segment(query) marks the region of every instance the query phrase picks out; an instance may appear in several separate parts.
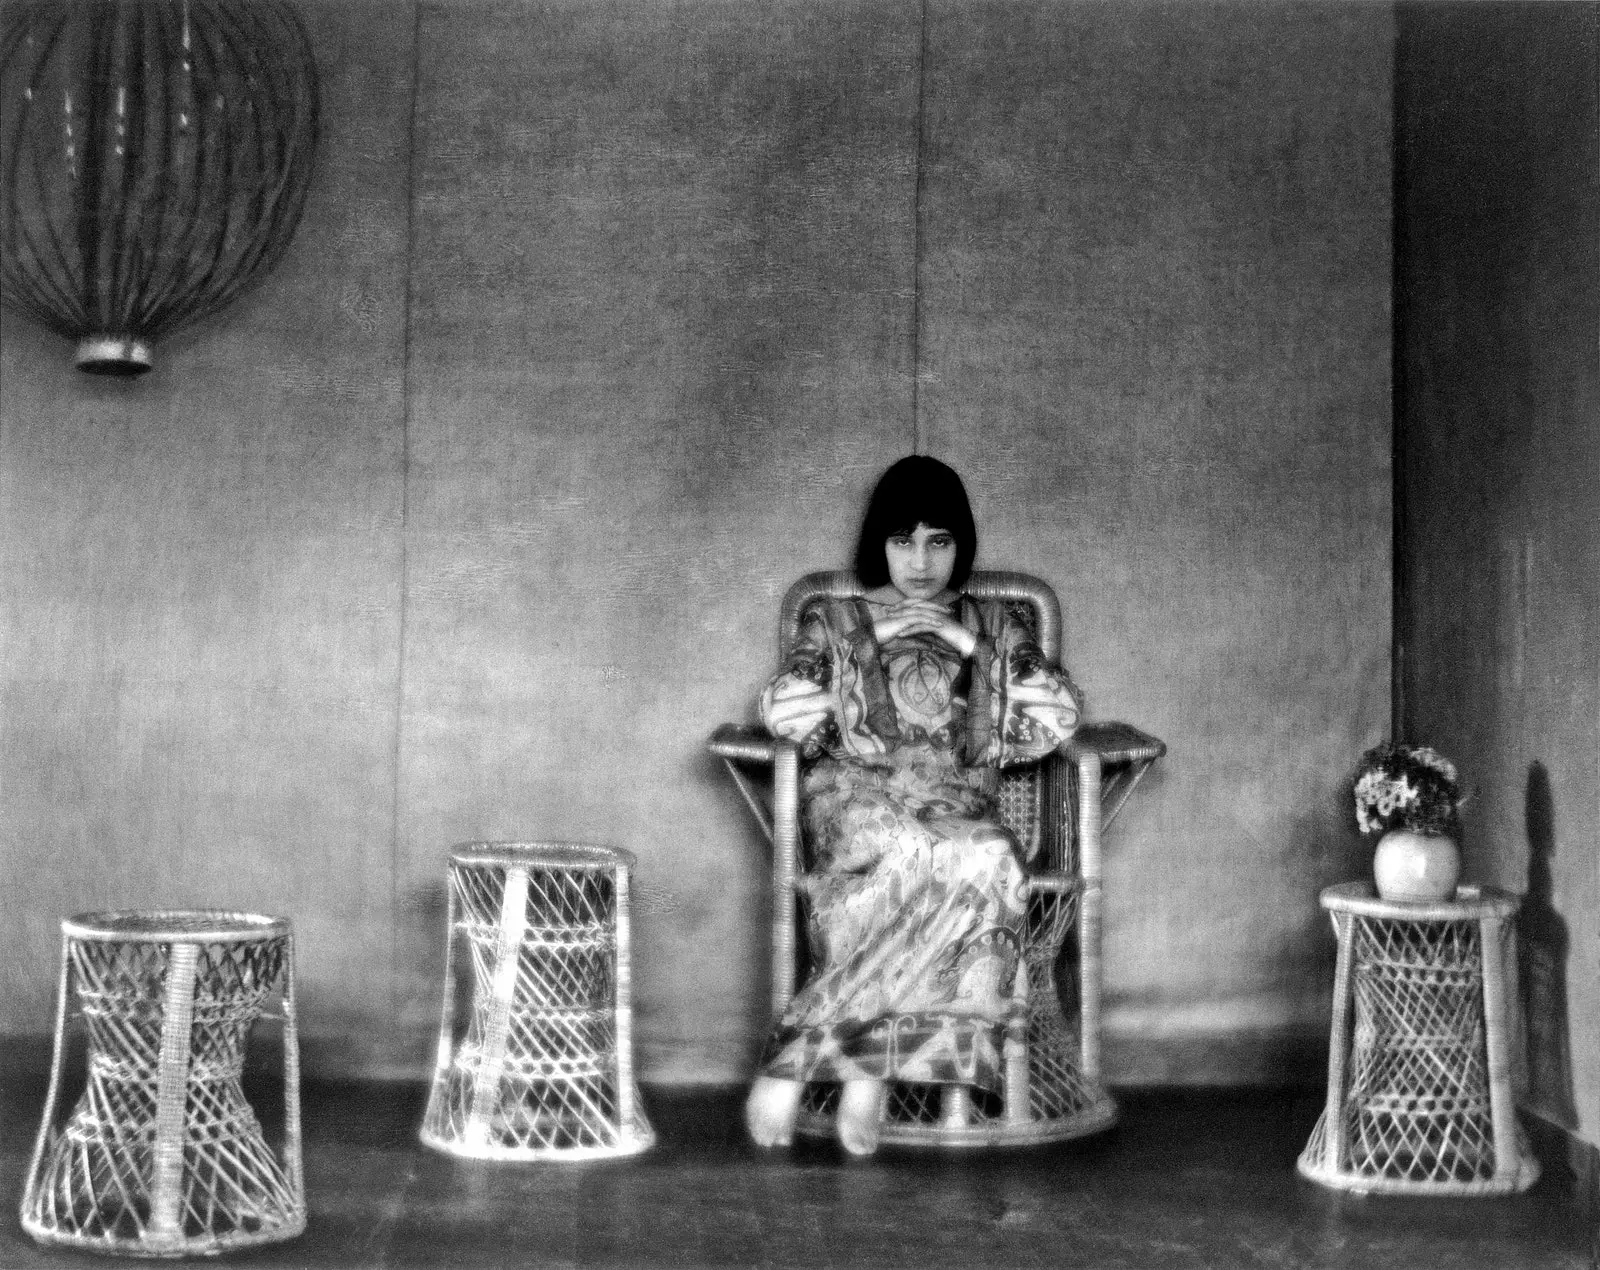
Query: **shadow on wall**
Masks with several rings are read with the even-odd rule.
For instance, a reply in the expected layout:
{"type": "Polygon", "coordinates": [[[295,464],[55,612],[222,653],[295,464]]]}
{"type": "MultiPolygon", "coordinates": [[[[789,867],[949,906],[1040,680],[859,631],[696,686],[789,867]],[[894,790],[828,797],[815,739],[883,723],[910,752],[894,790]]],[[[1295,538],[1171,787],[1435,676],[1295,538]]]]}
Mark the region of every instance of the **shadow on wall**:
{"type": "Polygon", "coordinates": [[[1555,850],[1555,818],[1549,773],[1541,762],[1534,762],[1529,769],[1525,797],[1525,825],[1529,848],[1528,884],[1519,917],[1521,992],[1525,1008],[1528,1067],[1527,1105],[1544,1117],[1569,1129],[1577,1128],[1566,986],[1569,936],[1565,920],[1554,908],[1551,860],[1555,850]]]}

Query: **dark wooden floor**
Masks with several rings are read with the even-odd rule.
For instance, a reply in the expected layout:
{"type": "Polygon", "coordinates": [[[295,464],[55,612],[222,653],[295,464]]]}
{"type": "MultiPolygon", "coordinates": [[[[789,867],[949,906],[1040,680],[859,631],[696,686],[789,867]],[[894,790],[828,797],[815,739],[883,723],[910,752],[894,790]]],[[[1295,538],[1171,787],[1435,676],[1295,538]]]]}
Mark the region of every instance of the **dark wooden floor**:
{"type": "MultiPolygon", "coordinates": [[[[1591,1270],[1591,1233],[1561,1169],[1553,1169],[1525,1196],[1491,1200],[1410,1200],[1340,1196],[1298,1178],[1293,1165],[1318,1112],[1318,1092],[1124,1092],[1122,1124],[1097,1140],[1005,1153],[938,1155],[886,1151],[870,1161],[847,1160],[826,1144],[763,1155],[745,1142],[738,1121],[739,1091],[647,1089],[645,1096],[660,1142],[652,1152],[629,1160],[586,1164],[486,1164],[457,1161],[417,1144],[423,1091],[413,1086],[310,1086],[305,1092],[309,1228],[291,1244],[229,1255],[226,1262],[255,1267],[768,1266],[1200,1268],[1321,1267],[1591,1270]]],[[[0,1256],[4,1270],[107,1265],[107,1258],[36,1246],[20,1229],[16,1207],[42,1094],[38,1080],[7,1074],[0,1080],[0,1193],[7,1197],[0,1256]]]]}

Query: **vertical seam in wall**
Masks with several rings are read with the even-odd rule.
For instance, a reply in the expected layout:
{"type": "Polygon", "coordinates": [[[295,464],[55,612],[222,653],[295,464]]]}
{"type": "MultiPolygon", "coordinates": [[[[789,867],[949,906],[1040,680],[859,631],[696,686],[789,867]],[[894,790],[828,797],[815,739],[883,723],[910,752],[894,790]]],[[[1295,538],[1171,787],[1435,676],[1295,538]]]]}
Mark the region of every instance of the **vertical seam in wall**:
{"type": "Polygon", "coordinates": [[[1406,737],[1410,726],[1406,704],[1413,623],[1410,608],[1406,479],[1407,335],[1408,331],[1405,280],[1407,245],[1404,199],[1405,191],[1405,131],[1400,14],[1391,15],[1391,328],[1390,332],[1391,386],[1390,486],[1391,490],[1391,666],[1389,735],[1398,741],[1406,737]]]}
{"type": "MultiPolygon", "coordinates": [[[[1591,1174],[1590,1199],[1593,1206],[1590,1216],[1595,1219],[1592,1252],[1593,1267],[1600,1270],[1600,1120],[1587,1125],[1587,1138],[1594,1150],[1589,1160],[1596,1171],[1591,1174]]],[[[1592,6],[1586,12],[1587,35],[1590,67],[1593,75],[1600,75],[1600,10],[1592,6]]],[[[1590,130],[1591,162],[1595,159],[1594,147],[1600,140],[1600,93],[1591,99],[1590,130]]],[[[1590,893],[1595,900],[1600,900],[1600,852],[1591,852],[1592,884],[1595,889],[1590,893]]],[[[1597,791],[1600,791],[1600,747],[1596,747],[1596,752],[1592,759],[1597,791]]],[[[1596,942],[1594,972],[1600,972],[1600,941],[1596,942]]],[[[1596,356],[1600,359],[1600,330],[1593,332],[1596,356]]],[[[1597,703],[1595,723],[1600,726],[1600,703],[1597,703]]],[[[1600,794],[1597,794],[1596,811],[1600,811],[1600,794]]]]}
{"type": "Polygon", "coordinates": [[[409,607],[409,506],[412,373],[413,275],[414,268],[416,203],[415,184],[417,122],[420,93],[421,0],[416,0],[413,7],[411,66],[411,101],[406,137],[407,155],[405,188],[406,214],[404,268],[401,384],[402,388],[401,437],[400,575],[394,734],[391,760],[392,782],[389,907],[389,992],[390,1020],[398,1018],[398,917],[401,859],[401,788],[409,607]]]}
{"type": "Polygon", "coordinates": [[[921,339],[922,314],[921,281],[923,258],[923,237],[922,233],[926,74],[928,45],[927,0],[921,0],[919,7],[919,45],[917,103],[917,131],[914,162],[913,233],[913,305],[911,343],[911,449],[913,453],[922,453],[922,442],[920,420],[921,339]]]}

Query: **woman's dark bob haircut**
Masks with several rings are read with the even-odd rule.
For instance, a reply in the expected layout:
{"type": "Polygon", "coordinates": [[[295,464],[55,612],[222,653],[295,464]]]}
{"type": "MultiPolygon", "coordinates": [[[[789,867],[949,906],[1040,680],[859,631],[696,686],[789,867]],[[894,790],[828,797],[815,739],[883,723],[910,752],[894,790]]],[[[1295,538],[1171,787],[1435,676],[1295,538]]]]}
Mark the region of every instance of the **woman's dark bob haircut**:
{"type": "Polygon", "coordinates": [[[968,579],[976,552],[976,531],[967,494],[957,473],[945,464],[928,456],[912,455],[899,460],[884,472],[871,496],[860,531],[854,565],[855,576],[866,588],[878,587],[890,582],[884,545],[891,536],[914,531],[919,524],[949,532],[957,543],[956,559],[949,586],[958,591],[968,579]]]}

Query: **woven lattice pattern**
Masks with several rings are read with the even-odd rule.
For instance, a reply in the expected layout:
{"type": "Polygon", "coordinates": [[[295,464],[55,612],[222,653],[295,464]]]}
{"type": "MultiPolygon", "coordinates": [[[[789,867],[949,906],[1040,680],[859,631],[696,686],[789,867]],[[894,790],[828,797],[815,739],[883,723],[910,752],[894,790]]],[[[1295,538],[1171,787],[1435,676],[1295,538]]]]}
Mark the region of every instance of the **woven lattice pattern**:
{"type": "Polygon", "coordinates": [[[1062,997],[1054,972],[1059,950],[1075,921],[1078,893],[1041,891],[1032,896],[1024,952],[1030,983],[1027,1041],[1029,1072],[1029,1107],[1032,1120],[1057,1121],[1108,1111],[1109,1102],[1098,1082],[1085,1080],[1079,1066],[1079,1019],[1075,1009],[1070,1020],[1061,1007],[1062,997]]]}
{"type": "Polygon", "coordinates": [[[455,859],[450,869],[452,950],[464,944],[470,958],[472,1001],[463,1036],[456,1038],[453,999],[447,995],[445,1029],[422,1134],[424,1142],[456,1154],[492,1158],[621,1154],[642,1149],[653,1139],[641,1113],[619,1024],[625,1021],[625,960],[618,942],[625,918],[618,898],[626,887],[618,868],[594,868],[591,862],[512,857],[499,860],[455,859]]]}
{"type": "MultiPolygon", "coordinates": [[[[46,1122],[24,1197],[23,1224],[38,1239],[115,1252],[181,1256],[290,1237],[304,1229],[305,1207],[299,1172],[297,1118],[283,1156],[273,1153],[241,1088],[246,1046],[252,1027],[275,994],[283,994],[289,1019],[289,939],[281,934],[254,939],[188,943],[68,939],[66,977],[74,1015],[82,1019],[87,1035],[87,1086],[63,1125],[46,1122]]],[[[63,1051],[59,1034],[53,1102],[63,1051]]]]}
{"type": "Polygon", "coordinates": [[[1021,768],[1002,772],[998,784],[996,799],[1001,822],[1017,837],[1025,858],[1030,859],[1037,855],[1040,845],[1040,764],[1032,764],[1021,768]]]}
{"type": "Polygon", "coordinates": [[[1324,891],[1323,902],[1333,915],[1341,943],[1327,1105],[1300,1158],[1299,1171],[1322,1183],[1344,1189],[1437,1194],[1503,1194],[1530,1186],[1539,1173],[1517,1128],[1508,1068],[1506,957],[1516,899],[1484,889],[1411,915],[1352,884],[1324,891]]]}
{"type": "Polygon", "coordinates": [[[1480,931],[1476,921],[1415,922],[1371,919],[1356,922],[1353,935],[1355,1029],[1348,1092],[1343,1100],[1344,1146],[1340,1168],[1366,1176],[1418,1183],[1471,1182],[1493,1177],[1495,1161],[1482,1007],[1480,931]]]}

